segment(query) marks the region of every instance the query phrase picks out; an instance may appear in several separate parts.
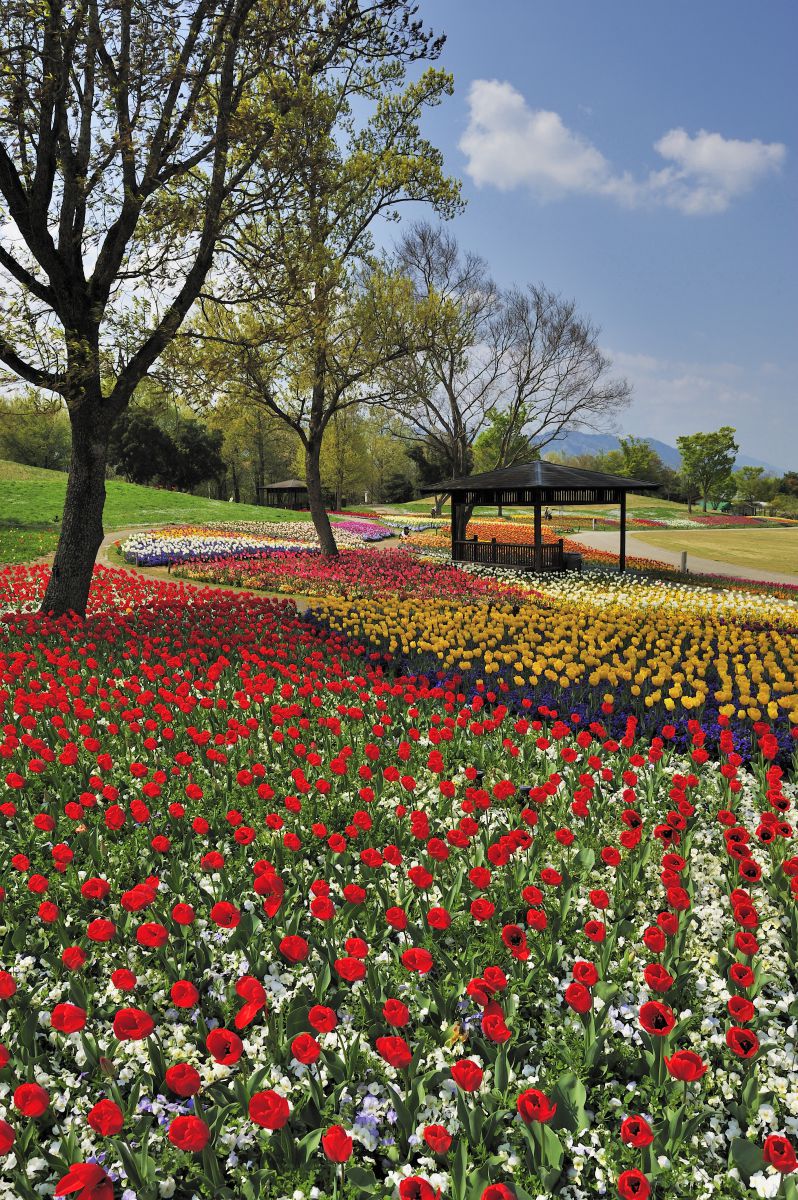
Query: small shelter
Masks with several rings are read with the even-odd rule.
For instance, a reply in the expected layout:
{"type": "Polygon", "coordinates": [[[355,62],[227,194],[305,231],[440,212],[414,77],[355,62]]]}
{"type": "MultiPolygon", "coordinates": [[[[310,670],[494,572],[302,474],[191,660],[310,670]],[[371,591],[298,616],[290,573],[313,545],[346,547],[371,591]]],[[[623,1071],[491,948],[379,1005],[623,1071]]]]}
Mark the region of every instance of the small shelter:
{"type": "Polygon", "coordinates": [[[543,543],[542,516],[544,508],[577,505],[616,503],[620,505],[619,571],[624,572],[626,564],[626,498],[628,493],[656,490],[658,484],[571,467],[540,460],[424,487],[421,494],[430,495],[447,493],[451,496],[452,519],[452,560],[540,570],[564,570],[569,564],[564,552],[562,539],[555,543],[543,543]],[[527,506],[534,508],[534,545],[528,546],[499,542],[479,543],[476,537],[469,541],[466,537],[467,509],[478,505],[527,506]]]}
{"type": "Polygon", "coordinates": [[[283,481],[268,484],[262,489],[258,489],[264,498],[263,502],[266,506],[298,510],[308,509],[308,494],[306,482],[299,479],[288,479],[283,481]]]}

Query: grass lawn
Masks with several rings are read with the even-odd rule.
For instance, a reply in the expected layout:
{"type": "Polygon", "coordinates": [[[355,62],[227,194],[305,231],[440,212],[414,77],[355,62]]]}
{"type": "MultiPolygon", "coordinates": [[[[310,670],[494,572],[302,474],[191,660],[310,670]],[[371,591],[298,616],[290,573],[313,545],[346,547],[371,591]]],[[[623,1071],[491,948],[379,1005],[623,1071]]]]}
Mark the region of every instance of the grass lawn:
{"type": "MultiPolygon", "coordinates": [[[[18,562],[41,556],[55,548],[66,487],[66,474],[0,460],[0,562],[18,562]]],[[[130,484],[120,481],[107,481],[104,520],[106,531],[137,525],[183,522],[187,524],[234,520],[281,521],[298,519],[293,511],[241,504],[235,505],[188,494],[130,484]]]]}
{"type": "Polygon", "coordinates": [[[743,567],[757,568],[789,574],[798,574],[798,528],[739,528],[734,529],[676,530],[664,531],[634,530],[634,538],[653,546],[677,552],[685,550],[691,555],[720,561],[743,567]]]}

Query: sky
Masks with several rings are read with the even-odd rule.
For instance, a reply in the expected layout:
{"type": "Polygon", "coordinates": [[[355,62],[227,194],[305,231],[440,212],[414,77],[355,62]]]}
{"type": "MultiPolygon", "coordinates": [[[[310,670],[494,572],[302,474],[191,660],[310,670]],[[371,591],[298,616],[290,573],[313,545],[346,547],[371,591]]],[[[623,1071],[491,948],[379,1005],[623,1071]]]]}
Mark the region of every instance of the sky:
{"type": "Polygon", "coordinates": [[[798,468],[796,371],[798,360],[798,107],[794,65],[798,34],[798,7],[793,0],[672,0],[657,5],[626,0],[421,0],[420,11],[428,25],[448,36],[439,64],[454,74],[455,94],[424,119],[423,132],[443,151],[448,172],[462,179],[467,208],[450,226],[462,246],[485,257],[498,284],[540,282],[570,298],[601,328],[600,344],[635,388],[632,406],[618,417],[617,430],[674,444],[677,435],[734,425],[742,451],[783,469],[798,468]]]}

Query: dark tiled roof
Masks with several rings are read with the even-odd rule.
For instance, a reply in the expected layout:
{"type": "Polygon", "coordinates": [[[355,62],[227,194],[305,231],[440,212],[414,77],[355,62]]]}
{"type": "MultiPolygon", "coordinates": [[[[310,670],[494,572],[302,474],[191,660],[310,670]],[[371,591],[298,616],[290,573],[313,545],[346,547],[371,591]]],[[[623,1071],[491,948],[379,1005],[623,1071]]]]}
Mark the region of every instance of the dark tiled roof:
{"type": "Polygon", "coordinates": [[[289,479],[280,482],[270,483],[266,485],[266,490],[308,490],[305,481],[298,479],[289,479]]]}

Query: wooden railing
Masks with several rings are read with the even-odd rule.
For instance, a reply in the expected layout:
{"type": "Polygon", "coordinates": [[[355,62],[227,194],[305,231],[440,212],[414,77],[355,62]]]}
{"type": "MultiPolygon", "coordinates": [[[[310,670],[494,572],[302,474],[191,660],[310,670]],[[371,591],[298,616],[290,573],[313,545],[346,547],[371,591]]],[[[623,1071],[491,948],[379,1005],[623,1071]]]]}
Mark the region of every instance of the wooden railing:
{"type": "Polygon", "coordinates": [[[489,542],[480,542],[475,538],[453,543],[453,561],[465,562],[541,571],[551,570],[564,571],[565,561],[562,538],[554,543],[545,543],[537,548],[530,544],[501,543],[494,539],[489,542]]]}

